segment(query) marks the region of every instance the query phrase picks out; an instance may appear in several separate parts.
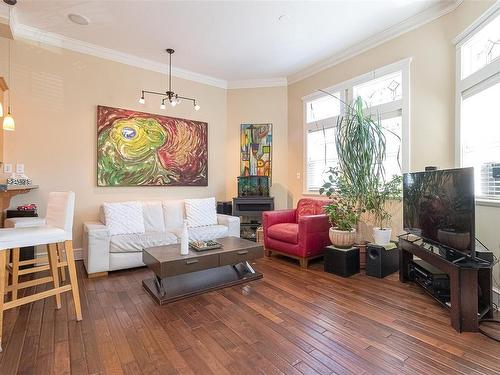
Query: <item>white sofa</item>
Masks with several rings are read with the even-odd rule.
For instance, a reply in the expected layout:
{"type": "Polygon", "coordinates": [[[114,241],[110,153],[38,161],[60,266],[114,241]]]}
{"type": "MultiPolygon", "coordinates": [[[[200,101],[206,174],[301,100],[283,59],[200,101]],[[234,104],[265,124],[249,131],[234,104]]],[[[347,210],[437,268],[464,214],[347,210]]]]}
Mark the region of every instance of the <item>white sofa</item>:
{"type": "MultiPolygon", "coordinates": [[[[136,233],[111,235],[109,225],[107,225],[103,207],[101,205],[99,222],[84,222],[83,241],[83,252],[84,264],[89,277],[103,275],[110,271],[135,267],[144,266],[142,259],[142,248],[178,243],[181,230],[186,217],[184,200],[171,201],[147,201],[139,202],[142,207],[142,213],[144,221],[144,233],[136,233]]],[[[188,228],[190,240],[207,240],[231,236],[240,237],[240,222],[239,217],[217,214],[217,225],[211,225],[188,228]]]]}

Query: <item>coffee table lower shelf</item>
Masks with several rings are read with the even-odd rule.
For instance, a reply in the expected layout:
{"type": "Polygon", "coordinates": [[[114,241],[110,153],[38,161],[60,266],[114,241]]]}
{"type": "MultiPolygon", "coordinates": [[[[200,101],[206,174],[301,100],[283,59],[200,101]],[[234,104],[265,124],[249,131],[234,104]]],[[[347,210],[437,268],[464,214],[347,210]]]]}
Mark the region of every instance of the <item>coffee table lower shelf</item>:
{"type": "Polygon", "coordinates": [[[211,291],[240,284],[263,278],[263,274],[252,269],[248,263],[244,262],[234,265],[229,265],[168,277],[162,279],[158,277],[143,280],[143,286],[155,301],[160,305],[172,302],[211,291]]]}

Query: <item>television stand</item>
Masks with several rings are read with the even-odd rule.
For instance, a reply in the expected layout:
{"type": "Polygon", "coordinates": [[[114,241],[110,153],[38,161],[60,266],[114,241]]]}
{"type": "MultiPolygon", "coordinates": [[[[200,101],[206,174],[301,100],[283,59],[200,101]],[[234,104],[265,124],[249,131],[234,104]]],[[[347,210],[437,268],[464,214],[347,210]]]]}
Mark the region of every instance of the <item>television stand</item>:
{"type": "Polygon", "coordinates": [[[448,275],[450,284],[450,304],[444,304],[436,298],[439,302],[450,310],[451,325],[457,332],[477,332],[479,328],[479,321],[484,318],[493,318],[492,273],[492,266],[484,261],[467,258],[457,259],[449,254],[450,249],[444,249],[435,245],[430,246],[421,241],[411,240],[408,235],[399,236],[400,260],[400,282],[410,282],[409,271],[409,266],[415,256],[428,263],[448,275]]]}

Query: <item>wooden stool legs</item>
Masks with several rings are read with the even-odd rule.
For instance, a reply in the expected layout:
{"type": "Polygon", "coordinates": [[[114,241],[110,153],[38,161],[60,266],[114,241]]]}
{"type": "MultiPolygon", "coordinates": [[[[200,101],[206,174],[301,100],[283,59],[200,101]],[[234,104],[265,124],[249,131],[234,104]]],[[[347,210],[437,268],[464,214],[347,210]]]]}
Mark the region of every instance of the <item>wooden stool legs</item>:
{"type": "Polygon", "coordinates": [[[64,244],[62,243],[56,243],[58,244],[47,245],[47,257],[36,258],[31,260],[20,261],[20,249],[18,248],[12,249],[12,254],[10,258],[8,255],[7,259],[11,259],[12,263],[8,264],[9,271],[6,276],[7,284],[6,290],[11,292],[12,301],[18,299],[18,290],[27,287],[40,284],[46,282],[46,278],[42,279],[39,279],[39,283],[35,281],[20,283],[18,278],[22,275],[31,274],[51,269],[52,265],[50,257],[51,252],[50,247],[53,247],[56,255],[55,257],[57,265],[58,276],[60,271],[60,280],[64,282],[66,281],[66,275],[65,268],[67,265],[67,261],[65,261],[63,256],[64,244]],[[33,267],[20,270],[21,267],[26,265],[33,265],[33,267]],[[46,262],[50,263],[47,265],[37,265],[37,263],[44,263],[46,262]],[[9,276],[11,276],[11,282],[9,286],[9,276]]]}
{"type": "MultiPolygon", "coordinates": [[[[82,321],[82,314],[80,302],[78,282],[72,241],[65,241],[66,261],[61,261],[61,256],[58,252],[58,246],[55,244],[48,245],[48,254],[49,266],[42,266],[42,270],[50,270],[51,276],[20,282],[18,278],[19,274],[19,249],[13,249],[12,256],[13,260],[12,269],[12,284],[8,285],[8,276],[11,271],[7,269],[8,265],[8,250],[0,250],[0,352],[2,351],[1,344],[4,311],[13,308],[45,298],[54,296],[56,301],[56,307],[61,309],[61,298],[60,294],[67,291],[71,291],[73,299],[77,321],[82,321]],[[16,292],[20,289],[31,287],[41,284],[53,282],[54,288],[19,298],[16,292]],[[70,284],[60,286],[59,281],[59,268],[68,265],[70,284]],[[12,301],[4,302],[4,296],[7,291],[12,291],[12,301]]],[[[31,270],[27,273],[37,272],[31,270]]]]}
{"type": "MultiPolygon", "coordinates": [[[[52,274],[54,289],[59,288],[59,273],[58,266],[57,245],[55,244],[48,244],[48,255],[51,273],[52,274]]],[[[55,294],[56,308],[59,309],[61,308],[61,299],[60,294],[55,294]]]]}
{"type": "Polygon", "coordinates": [[[0,251],[0,353],[2,350],[2,345],[1,347],[2,339],[3,325],[4,299],[6,280],[5,274],[7,273],[6,270],[7,263],[7,259],[8,251],[0,251]]]}
{"type": "Polygon", "coordinates": [[[75,263],[74,257],[74,253],[72,243],[72,241],[65,241],[66,256],[67,266],[68,264],[69,275],[71,287],[75,309],[77,321],[81,321],[82,317],[80,301],[79,292],[78,282],[75,263]]]}
{"type": "MultiPolygon", "coordinates": [[[[60,263],[64,261],[63,256],[63,251],[64,247],[62,243],[57,243],[57,251],[59,264],[60,263]]],[[[65,282],[66,280],[66,274],[64,264],[63,266],[59,268],[61,275],[61,281],[65,282]]]]}
{"type": "Polygon", "coordinates": [[[12,293],[12,298],[13,300],[18,298],[17,297],[18,289],[17,288],[19,280],[19,269],[20,249],[16,248],[12,250],[12,280],[11,284],[13,289],[12,290],[11,295],[12,293]]]}

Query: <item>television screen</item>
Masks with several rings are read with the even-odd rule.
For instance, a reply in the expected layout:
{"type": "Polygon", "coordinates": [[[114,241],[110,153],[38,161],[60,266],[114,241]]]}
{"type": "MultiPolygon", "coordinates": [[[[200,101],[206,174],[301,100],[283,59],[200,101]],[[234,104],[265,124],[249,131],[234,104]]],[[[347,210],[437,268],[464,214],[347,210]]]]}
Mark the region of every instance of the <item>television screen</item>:
{"type": "Polygon", "coordinates": [[[474,184],[474,173],[473,168],[461,168],[459,169],[437,170],[404,174],[403,185],[403,227],[405,231],[416,235],[426,240],[436,242],[474,257],[475,237],[475,207],[474,184]]]}

